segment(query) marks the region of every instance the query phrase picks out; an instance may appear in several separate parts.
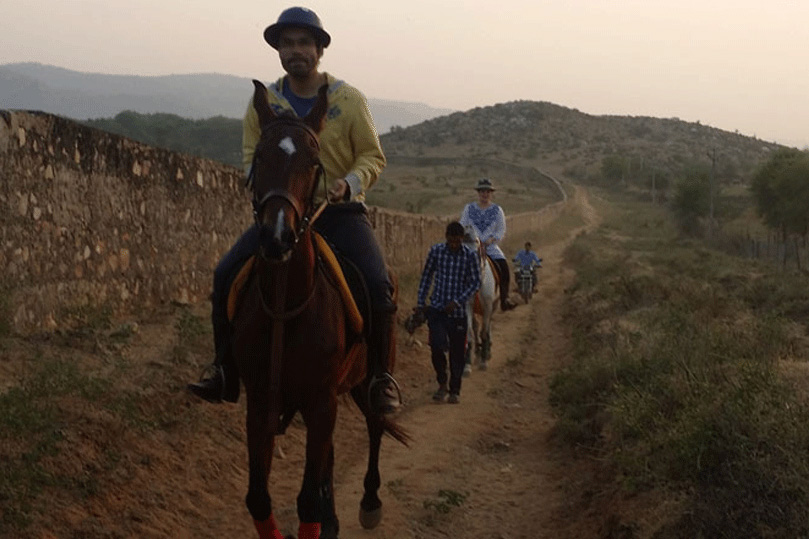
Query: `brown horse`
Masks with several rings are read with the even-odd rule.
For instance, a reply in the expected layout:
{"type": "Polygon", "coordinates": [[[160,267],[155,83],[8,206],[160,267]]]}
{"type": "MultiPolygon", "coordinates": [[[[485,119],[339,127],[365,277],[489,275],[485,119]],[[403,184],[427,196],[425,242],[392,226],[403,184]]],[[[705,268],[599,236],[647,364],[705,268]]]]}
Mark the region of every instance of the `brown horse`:
{"type": "Polygon", "coordinates": [[[275,434],[282,434],[294,415],[299,411],[307,428],[305,473],[297,500],[299,539],[338,538],[339,527],[333,494],[334,443],[333,439],[339,395],[349,392],[365,417],[369,438],[369,459],[364,481],[365,492],[360,504],[360,521],[365,528],[375,527],[381,519],[381,502],[377,494],[380,484],[378,461],[383,432],[406,444],[407,434],[396,423],[370,411],[364,337],[361,331],[352,330],[344,302],[334,278],[324,266],[322,251],[310,226],[320,212],[313,203],[323,174],[319,158],[319,135],[328,107],[326,85],[321,88],[312,111],[303,119],[288,115],[278,115],[269,107],[266,88],[256,80],[253,103],[261,125],[261,136],[256,148],[251,177],[256,225],[260,230],[260,246],[233,320],[233,351],[247,395],[247,427],[249,462],[249,484],[246,502],[261,539],[281,539],[273,514],[267,483],[270,472],[275,434]]]}

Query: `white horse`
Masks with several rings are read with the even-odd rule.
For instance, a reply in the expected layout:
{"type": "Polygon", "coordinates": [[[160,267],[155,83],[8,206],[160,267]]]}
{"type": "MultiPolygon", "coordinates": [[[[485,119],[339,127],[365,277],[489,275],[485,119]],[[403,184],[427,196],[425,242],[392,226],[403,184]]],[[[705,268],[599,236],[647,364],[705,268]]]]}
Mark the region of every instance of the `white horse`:
{"type": "Polygon", "coordinates": [[[467,315],[467,337],[466,364],[464,370],[464,376],[468,376],[471,372],[473,348],[478,359],[480,369],[484,371],[491,356],[491,338],[490,333],[492,316],[496,305],[499,300],[499,288],[493,264],[486,254],[476,233],[472,226],[465,226],[464,244],[477,252],[480,263],[481,285],[477,292],[469,300],[466,307],[467,315]]]}

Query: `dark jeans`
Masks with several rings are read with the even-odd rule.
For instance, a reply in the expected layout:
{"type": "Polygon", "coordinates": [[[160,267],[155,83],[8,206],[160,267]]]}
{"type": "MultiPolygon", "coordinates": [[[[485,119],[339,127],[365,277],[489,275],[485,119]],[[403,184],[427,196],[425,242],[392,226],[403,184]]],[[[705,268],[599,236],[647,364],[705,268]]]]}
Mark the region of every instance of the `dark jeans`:
{"type": "Polygon", "coordinates": [[[250,257],[255,254],[259,246],[259,229],[255,226],[251,226],[242,235],[225,255],[221,258],[214,271],[213,291],[211,296],[212,304],[212,320],[214,331],[214,336],[217,347],[225,345],[221,340],[221,328],[227,328],[229,323],[227,315],[227,297],[229,289],[239,270],[250,257]],[[220,335],[216,334],[219,329],[220,335]]]}
{"type": "MultiPolygon", "coordinates": [[[[365,278],[370,296],[372,310],[376,312],[392,312],[396,309],[392,299],[392,285],[389,279],[382,252],[377,242],[367,215],[367,210],[363,203],[348,203],[327,206],[313,226],[333,247],[356,265],[365,278]]],[[[222,336],[216,334],[218,328],[227,327],[227,296],[231,283],[247,259],[258,251],[259,243],[259,233],[257,227],[250,226],[223,257],[215,269],[212,297],[212,319],[216,339],[222,336]]],[[[216,346],[222,346],[221,340],[216,346]]]]}
{"type": "Polygon", "coordinates": [[[496,266],[497,266],[500,279],[500,291],[501,309],[505,304],[505,303],[508,298],[510,290],[510,271],[508,263],[506,259],[492,259],[496,266]]]}
{"type": "Polygon", "coordinates": [[[372,310],[376,312],[392,312],[397,310],[392,298],[393,287],[388,274],[383,254],[374,234],[365,205],[361,203],[347,203],[328,206],[314,224],[314,228],[341,254],[345,256],[356,265],[364,277],[369,291],[372,310]]]}
{"type": "Polygon", "coordinates": [[[463,371],[465,364],[465,354],[467,331],[467,317],[451,317],[443,312],[428,307],[427,314],[429,333],[429,341],[433,366],[435,370],[437,382],[441,385],[448,385],[450,393],[460,394],[463,371]],[[447,352],[449,352],[449,381],[447,375],[447,352]]]}

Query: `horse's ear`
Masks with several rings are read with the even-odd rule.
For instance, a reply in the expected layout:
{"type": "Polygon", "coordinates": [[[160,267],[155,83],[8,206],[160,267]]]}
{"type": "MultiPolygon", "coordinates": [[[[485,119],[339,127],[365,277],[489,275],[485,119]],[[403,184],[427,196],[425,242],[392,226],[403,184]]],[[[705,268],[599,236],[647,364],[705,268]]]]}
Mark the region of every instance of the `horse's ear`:
{"type": "Polygon", "coordinates": [[[322,130],[328,107],[328,99],[327,95],[328,91],[328,85],[324,84],[319,89],[316,103],[304,119],[304,122],[316,132],[318,133],[322,130]]]}
{"type": "Polygon", "coordinates": [[[272,110],[269,104],[266,87],[259,81],[254,79],[253,82],[255,89],[253,99],[253,105],[257,113],[259,120],[259,125],[262,127],[274,119],[276,115],[272,110]]]}

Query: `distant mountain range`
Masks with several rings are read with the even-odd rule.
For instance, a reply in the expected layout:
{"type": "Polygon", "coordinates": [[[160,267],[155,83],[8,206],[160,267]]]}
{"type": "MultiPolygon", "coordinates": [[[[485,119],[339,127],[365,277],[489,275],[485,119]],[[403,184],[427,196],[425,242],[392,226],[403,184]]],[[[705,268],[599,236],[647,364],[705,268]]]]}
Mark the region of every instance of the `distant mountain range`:
{"type": "MultiPolygon", "coordinates": [[[[368,99],[390,164],[401,162],[411,166],[428,167],[438,164],[453,166],[480,161],[528,164],[582,182],[617,182],[645,186],[653,181],[659,189],[698,168],[711,168],[710,151],[717,156],[715,171],[719,183],[747,183],[754,172],[781,145],[675,118],[619,116],[595,116],[549,102],[515,101],[458,112],[428,107],[422,104],[368,99]]],[[[211,74],[146,77],[80,73],[50,66],[27,63],[0,66],[0,108],[40,110],[71,118],[92,126],[149,144],[241,166],[240,120],[252,85],[248,78],[211,74]]]]}
{"type": "MultiPolygon", "coordinates": [[[[191,119],[202,119],[220,116],[228,118],[242,118],[253,85],[249,78],[218,74],[196,74],[157,76],[135,76],[86,73],[35,63],[0,64],[0,109],[39,110],[79,120],[105,118],[110,118],[125,110],[141,113],[168,113],[191,119]]],[[[405,127],[417,124],[426,120],[455,112],[449,109],[434,108],[422,103],[384,100],[367,97],[379,134],[388,132],[394,126],[405,127]]]]}

